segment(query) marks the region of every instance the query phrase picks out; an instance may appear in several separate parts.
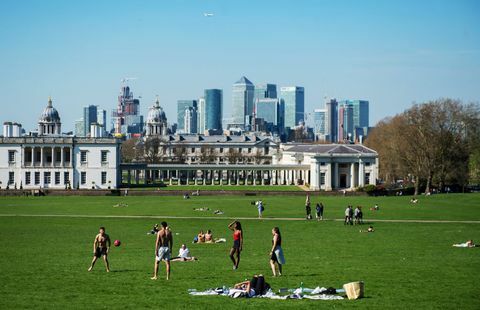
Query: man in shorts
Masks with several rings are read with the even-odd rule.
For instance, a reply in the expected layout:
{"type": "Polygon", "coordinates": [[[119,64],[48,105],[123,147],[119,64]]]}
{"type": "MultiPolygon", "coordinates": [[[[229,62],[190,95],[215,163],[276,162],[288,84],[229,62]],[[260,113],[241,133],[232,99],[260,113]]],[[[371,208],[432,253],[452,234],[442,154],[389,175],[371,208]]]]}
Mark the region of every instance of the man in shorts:
{"type": "Polygon", "coordinates": [[[160,261],[164,260],[166,267],[166,271],[167,275],[166,279],[169,280],[170,274],[170,262],[173,244],[173,240],[172,233],[168,226],[166,222],[162,222],[160,231],[157,234],[155,249],[155,259],[154,274],[151,280],[157,280],[159,265],[160,261]]]}
{"type": "Polygon", "coordinates": [[[99,232],[96,236],[94,240],[93,249],[93,254],[94,256],[88,271],[91,271],[93,268],[95,263],[98,258],[103,257],[104,262],[106,267],[106,271],[108,272],[110,271],[109,266],[108,258],[107,258],[109,250],[109,249],[111,245],[110,237],[105,233],[105,227],[100,227],[99,232]]]}

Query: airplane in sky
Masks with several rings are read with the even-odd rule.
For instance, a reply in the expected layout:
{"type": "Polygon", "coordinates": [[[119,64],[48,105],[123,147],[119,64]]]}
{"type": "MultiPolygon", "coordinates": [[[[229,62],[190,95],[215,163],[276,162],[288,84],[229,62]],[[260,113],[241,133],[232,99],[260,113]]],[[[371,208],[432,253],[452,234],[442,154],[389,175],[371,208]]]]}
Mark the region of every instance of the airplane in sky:
{"type": "Polygon", "coordinates": [[[204,17],[212,17],[215,15],[212,13],[205,12],[204,15],[204,17]]]}

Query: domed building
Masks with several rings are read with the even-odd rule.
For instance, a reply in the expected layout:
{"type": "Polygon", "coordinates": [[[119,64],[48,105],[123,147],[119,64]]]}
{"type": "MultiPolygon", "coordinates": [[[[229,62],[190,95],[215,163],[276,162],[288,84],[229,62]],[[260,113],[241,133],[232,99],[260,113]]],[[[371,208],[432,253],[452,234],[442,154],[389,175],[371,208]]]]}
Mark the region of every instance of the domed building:
{"type": "Polygon", "coordinates": [[[146,125],[146,137],[161,135],[168,135],[167,123],[167,119],[165,113],[161,107],[160,107],[158,98],[157,97],[155,104],[150,108],[147,116],[146,125]]]}
{"type": "Polygon", "coordinates": [[[47,107],[43,111],[40,117],[38,124],[38,133],[40,136],[47,135],[61,135],[61,120],[58,111],[53,107],[51,98],[49,96],[47,107]]]}

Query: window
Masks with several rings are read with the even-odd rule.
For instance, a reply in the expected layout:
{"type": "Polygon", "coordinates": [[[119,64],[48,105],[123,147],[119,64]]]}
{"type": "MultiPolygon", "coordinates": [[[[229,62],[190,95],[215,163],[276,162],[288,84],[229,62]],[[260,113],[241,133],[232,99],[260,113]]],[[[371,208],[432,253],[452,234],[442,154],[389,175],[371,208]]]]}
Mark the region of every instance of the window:
{"type": "Polygon", "coordinates": [[[82,185],[85,185],[86,183],[86,172],[84,171],[82,172],[81,173],[81,179],[80,181],[82,185]]]}
{"type": "Polygon", "coordinates": [[[11,150],[9,150],[8,153],[8,159],[9,163],[14,163],[15,161],[15,151],[11,150]]]}
{"type": "Polygon", "coordinates": [[[223,153],[223,148],[219,148],[219,153],[223,153]]]}
{"type": "Polygon", "coordinates": [[[25,172],[25,184],[28,185],[31,183],[31,172],[25,172]]]}
{"type": "Polygon", "coordinates": [[[267,146],[265,147],[264,148],[264,154],[267,155],[269,154],[269,147],[267,146]]]}
{"type": "Polygon", "coordinates": [[[87,161],[87,151],[81,151],[80,154],[80,159],[81,163],[86,163],[87,161]]]}
{"type": "Polygon", "coordinates": [[[365,162],[365,166],[370,166],[372,164],[369,162],[365,162]]]}
{"type": "Polygon", "coordinates": [[[248,153],[251,153],[252,149],[250,148],[248,148],[248,153]]]}
{"type": "Polygon", "coordinates": [[[44,172],[44,184],[50,184],[51,182],[51,173],[49,172],[44,172]]]}
{"type": "Polygon", "coordinates": [[[69,183],[69,172],[64,172],[64,185],[65,185],[69,183]]]}
{"type": "Polygon", "coordinates": [[[103,171],[101,173],[101,184],[106,184],[107,182],[107,172],[103,171]]]}
{"type": "Polygon", "coordinates": [[[101,161],[102,163],[106,163],[108,160],[108,151],[102,150],[101,153],[101,161]]]}
{"type": "Polygon", "coordinates": [[[60,183],[60,172],[55,172],[55,185],[59,185],[60,183]]]}
{"type": "Polygon", "coordinates": [[[324,162],[320,162],[321,167],[322,166],[325,166],[327,164],[324,162]]]}
{"type": "Polygon", "coordinates": [[[370,173],[366,173],[365,176],[364,184],[366,185],[370,184],[370,173]]]}
{"type": "Polygon", "coordinates": [[[195,148],[191,148],[191,153],[195,153],[195,148]]]}
{"type": "Polygon", "coordinates": [[[40,172],[35,172],[34,179],[35,185],[39,185],[40,183],[40,172]]]}
{"type": "Polygon", "coordinates": [[[15,182],[15,176],[14,172],[11,171],[9,172],[8,185],[16,183],[15,182]]]}
{"type": "Polygon", "coordinates": [[[320,173],[320,185],[325,185],[325,173],[320,173]]]}
{"type": "Polygon", "coordinates": [[[238,152],[241,153],[242,153],[242,148],[238,148],[238,152]]]}

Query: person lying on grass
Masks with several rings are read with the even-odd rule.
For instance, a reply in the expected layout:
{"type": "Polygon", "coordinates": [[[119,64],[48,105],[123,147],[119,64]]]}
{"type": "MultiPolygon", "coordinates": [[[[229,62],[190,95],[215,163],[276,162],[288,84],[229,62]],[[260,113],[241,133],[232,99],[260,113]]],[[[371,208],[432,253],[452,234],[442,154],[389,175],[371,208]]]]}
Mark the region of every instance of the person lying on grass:
{"type": "Polygon", "coordinates": [[[250,297],[261,295],[263,295],[270,289],[270,285],[266,282],[265,283],[265,279],[263,275],[254,275],[252,279],[248,281],[241,282],[234,285],[235,289],[243,291],[243,292],[248,295],[245,296],[250,297]]]}
{"type": "Polygon", "coordinates": [[[361,233],[370,233],[375,231],[373,227],[374,226],[369,226],[367,230],[360,230],[361,233]]]}
{"type": "Polygon", "coordinates": [[[188,248],[187,248],[185,244],[182,244],[177,257],[172,258],[171,261],[180,261],[184,262],[189,261],[195,261],[199,259],[190,255],[190,252],[188,248]]]}
{"type": "Polygon", "coordinates": [[[454,247],[464,247],[468,248],[472,247],[476,247],[477,245],[474,244],[473,240],[469,240],[464,243],[456,244],[451,245],[454,247]]]}

